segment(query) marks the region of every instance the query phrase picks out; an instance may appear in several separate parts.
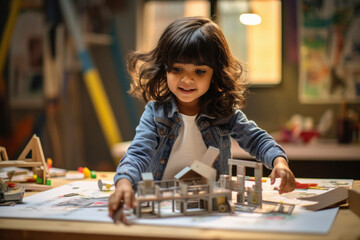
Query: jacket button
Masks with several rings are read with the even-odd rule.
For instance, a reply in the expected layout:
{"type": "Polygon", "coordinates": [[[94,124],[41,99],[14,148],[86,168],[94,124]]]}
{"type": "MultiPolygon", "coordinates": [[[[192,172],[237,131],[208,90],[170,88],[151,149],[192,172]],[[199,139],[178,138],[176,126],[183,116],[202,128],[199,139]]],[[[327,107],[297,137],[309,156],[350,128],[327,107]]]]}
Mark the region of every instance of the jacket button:
{"type": "Polygon", "coordinates": [[[165,164],[166,160],[165,162],[165,159],[161,159],[160,162],[161,164],[165,164]]]}
{"type": "Polygon", "coordinates": [[[160,129],[160,133],[161,135],[164,134],[164,130],[162,129],[160,129]]]}
{"type": "Polygon", "coordinates": [[[170,140],[174,139],[174,134],[170,134],[169,139],[170,137],[170,140]]]}
{"type": "Polygon", "coordinates": [[[176,118],[176,122],[179,123],[180,123],[180,119],[178,118],[176,118]]]}
{"type": "Polygon", "coordinates": [[[210,139],[210,134],[207,133],[205,136],[205,137],[207,140],[210,139]]]}
{"type": "Polygon", "coordinates": [[[159,173],[158,171],[156,174],[157,177],[160,177],[161,175],[160,171],[159,173]]]}

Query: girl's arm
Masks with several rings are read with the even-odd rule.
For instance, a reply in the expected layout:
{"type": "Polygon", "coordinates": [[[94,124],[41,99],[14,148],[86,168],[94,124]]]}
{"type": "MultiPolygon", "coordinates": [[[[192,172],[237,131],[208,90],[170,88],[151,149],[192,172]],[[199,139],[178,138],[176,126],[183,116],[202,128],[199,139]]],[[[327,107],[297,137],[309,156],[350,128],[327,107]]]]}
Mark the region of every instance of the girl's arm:
{"type": "Polygon", "coordinates": [[[238,110],[230,121],[231,135],[238,143],[240,147],[260,161],[269,169],[273,169],[274,165],[273,164],[274,159],[281,156],[285,159],[287,159],[285,151],[275,141],[266,131],[258,127],[254,121],[249,121],[245,115],[242,111],[238,110]]]}
{"type": "Polygon", "coordinates": [[[131,207],[135,207],[135,199],[133,189],[133,185],[134,185],[141,180],[141,173],[145,171],[150,164],[156,149],[158,143],[157,138],[156,127],[154,123],[152,104],[147,104],[144,112],[136,129],[136,134],[132,142],[118,166],[114,177],[115,187],[114,193],[110,195],[108,207],[110,217],[112,217],[115,211],[121,207],[122,203],[127,210],[131,207]]]}
{"type": "Polygon", "coordinates": [[[154,121],[154,116],[153,103],[151,102],[146,105],[145,110],[141,117],[140,122],[136,129],[136,134],[131,144],[127,150],[124,156],[120,161],[120,164],[118,165],[114,179],[115,184],[119,179],[123,178],[127,178],[132,184],[136,184],[137,182],[141,181],[141,173],[145,171],[151,163],[156,149],[158,145],[158,139],[159,139],[154,121]]]}
{"type": "Polygon", "coordinates": [[[279,189],[280,194],[292,191],[296,188],[296,183],[294,175],[289,167],[285,151],[275,141],[266,131],[258,127],[253,121],[249,121],[241,111],[237,111],[231,123],[232,137],[238,142],[239,146],[262,162],[268,169],[272,169],[270,176],[271,180],[271,184],[274,184],[276,178],[281,178],[281,183],[279,189]]]}

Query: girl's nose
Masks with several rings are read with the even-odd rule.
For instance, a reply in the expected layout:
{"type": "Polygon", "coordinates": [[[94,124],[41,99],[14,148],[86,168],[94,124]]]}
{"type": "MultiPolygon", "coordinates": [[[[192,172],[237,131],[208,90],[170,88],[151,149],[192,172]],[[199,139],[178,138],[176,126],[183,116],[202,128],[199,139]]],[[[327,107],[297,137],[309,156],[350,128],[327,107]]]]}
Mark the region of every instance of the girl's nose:
{"type": "Polygon", "coordinates": [[[181,79],[182,82],[189,82],[194,80],[191,75],[188,74],[184,74],[181,79]]]}

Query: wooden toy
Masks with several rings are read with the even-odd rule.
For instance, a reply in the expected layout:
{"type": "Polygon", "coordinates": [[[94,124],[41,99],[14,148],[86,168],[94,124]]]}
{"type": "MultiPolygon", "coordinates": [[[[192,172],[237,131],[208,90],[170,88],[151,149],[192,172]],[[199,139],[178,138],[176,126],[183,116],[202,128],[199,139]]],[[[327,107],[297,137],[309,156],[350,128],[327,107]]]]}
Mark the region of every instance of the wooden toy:
{"type": "Polygon", "coordinates": [[[9,160],[6,151],[5,147],[0,147],[0,168],[5,167],[28,167],[32,168],[33,174],[36,174],[39,179],[41,179],[41,184],[46,184],[46,180],[48,179],[48,173],[47,166],[42,148],[39,137],[34,134],[18,158],[18,160],[9,160]],[[26,157],[31,153],[31,159],[26,157]]]}

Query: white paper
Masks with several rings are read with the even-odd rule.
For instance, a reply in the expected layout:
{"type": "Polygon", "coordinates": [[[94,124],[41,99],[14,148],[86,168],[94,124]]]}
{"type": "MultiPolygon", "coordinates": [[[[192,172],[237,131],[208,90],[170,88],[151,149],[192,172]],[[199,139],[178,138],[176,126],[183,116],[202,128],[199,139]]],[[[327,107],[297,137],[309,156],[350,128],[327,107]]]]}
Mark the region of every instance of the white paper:
{"type": "MultiPolygon", "coordinates": [[[[0,207],[0,217],[7,218],[27,218],[36,219],[71,220],[98,222],[112,222],[112,219],[108,217],[107,200],[112,191],[100,191],[96,181],[79,181],[46,191],[24,198],[23,203],[12,206],[8,206],[0,207]]],[[[135,219],[134,223],[141,224],[186,227],[238,230],[278,232],[301,233],[326,234],[330,229],[338,211],[337,208],[314,212],[307,211],[297,206],[292,215],[276,214],[238,213],[234,215],[222,214],[191,216],[167,218],[135,219]]],[[[267,189],[268,183],[264,183],[262,188],[267,189]]],[[[270,190],[264,190],[265,193],[270,190]]],[[[273,192],[272,195],[277,196],[273,192]]],[[[283,195],[282,198],[287,199],[283,195]]]]}

